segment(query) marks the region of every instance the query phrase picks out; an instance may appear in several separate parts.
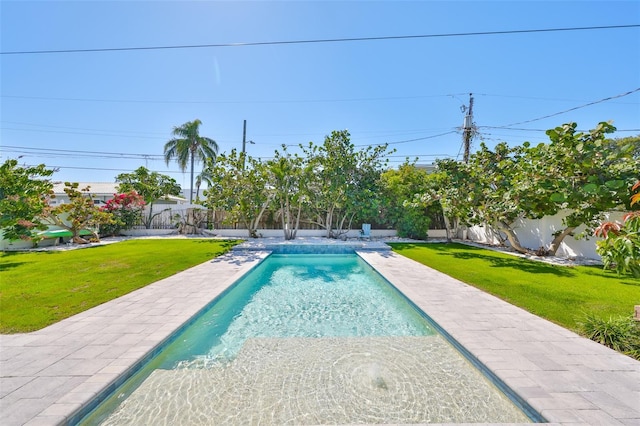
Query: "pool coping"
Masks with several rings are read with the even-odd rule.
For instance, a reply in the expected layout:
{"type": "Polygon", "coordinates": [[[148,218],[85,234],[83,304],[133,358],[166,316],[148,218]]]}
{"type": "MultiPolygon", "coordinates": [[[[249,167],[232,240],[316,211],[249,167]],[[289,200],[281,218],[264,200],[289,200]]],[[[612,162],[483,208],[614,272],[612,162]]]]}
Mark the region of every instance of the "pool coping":
{"type": "Polygon", "coordinates": [[[480,290],[393,252],[359,252],[360,256],[397,288],[494,374],[549,422],[564,425],[583,424],[640,425],[640,362],[601,345],[480,290]]]}
{"type": "MultiPolygon", "coordinates": [[[[377,241],[357,241],[357,253],[435,321],[552,424],[585,424],[640,425],[640,363],[454,279],[386,249],[377,241]]],[[[211,301],[270,253],[260,242],[234,251],[33,333],[0,336],[0,422],[4,425],[65,425],[74,414],[156,348],[211,301]]],[[[326,244],[327,240],[302,239],[303,244],[326,244]]]]}

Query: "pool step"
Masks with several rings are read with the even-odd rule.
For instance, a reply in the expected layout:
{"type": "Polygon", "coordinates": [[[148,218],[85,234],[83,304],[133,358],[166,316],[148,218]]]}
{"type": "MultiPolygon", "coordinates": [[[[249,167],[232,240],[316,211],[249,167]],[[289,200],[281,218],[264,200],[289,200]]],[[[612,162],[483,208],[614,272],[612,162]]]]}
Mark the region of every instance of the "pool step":
{"type": "Polygon", "coordinates": [[[417,337],[309,338],[256,338],[247,340],[236,359],[226,366],[212,369],[157,370],[140,386],[104,424],[214,424],[218,425],[261,424],[452,423],[529,423],[527,417],[439,336],[417,337]]]}

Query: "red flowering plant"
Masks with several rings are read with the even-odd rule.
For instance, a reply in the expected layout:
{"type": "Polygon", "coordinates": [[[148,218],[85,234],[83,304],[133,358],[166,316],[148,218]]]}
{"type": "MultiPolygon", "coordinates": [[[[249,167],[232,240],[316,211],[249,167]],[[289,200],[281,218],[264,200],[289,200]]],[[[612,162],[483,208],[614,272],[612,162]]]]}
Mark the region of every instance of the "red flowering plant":
{"type": "Polygon", "coordinates": [[[115,194],[113,198],[107,201],[105,205],[100,209],[112,213],[116,223],[104,225],[100,230],[101,235],[119,235],[120,231],[131,228],[139,223],[145,203],[144,198],[135,191],[130,191],[125,193],[115,194]]]}
{"type": "MultiPolygon", "coordinates": [[[[624,214],[622,223],[616,222],[603,222],[595,231],[595,235],[603,238],[603,240],[597,242],[597,252],[602,258],[605,268],[615,270],[619,273],[629,273],[636,277],[640,277],[640,210],[635,210],[624,214]]],[[[634,209],[634,205],[640,206],[640,191],[631,196],[630,206],[634,209]]],[[[640,189],[640,180],[632,188],[632,193],[640,189]]]]}

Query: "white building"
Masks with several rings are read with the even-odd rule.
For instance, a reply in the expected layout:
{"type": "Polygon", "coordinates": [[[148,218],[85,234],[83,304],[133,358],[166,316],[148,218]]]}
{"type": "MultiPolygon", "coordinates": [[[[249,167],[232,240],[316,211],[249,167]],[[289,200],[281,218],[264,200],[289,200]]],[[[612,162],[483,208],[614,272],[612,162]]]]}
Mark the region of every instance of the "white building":
{"type": "MultiPolygon", "coordinates": [[[[114,195],[120,192],[117,188],[119,184],[117,183],[99,182],[80,182],[78,186],[78,190],[81,190],[89,186],[89,193],[93,199],[95,204],[102,205],[114,197],[114,195]]],[[[64,182],[55,182],[53,186],[53,190],[55,197],[50,200],[50,204],[53,206],[70,202],[69,198],[64,191],[65,186],[64,182]]],[[[182,197],[170,195],[166,197],[155,201],[154,204],[185,204],[188,200],[182,197]]]]}

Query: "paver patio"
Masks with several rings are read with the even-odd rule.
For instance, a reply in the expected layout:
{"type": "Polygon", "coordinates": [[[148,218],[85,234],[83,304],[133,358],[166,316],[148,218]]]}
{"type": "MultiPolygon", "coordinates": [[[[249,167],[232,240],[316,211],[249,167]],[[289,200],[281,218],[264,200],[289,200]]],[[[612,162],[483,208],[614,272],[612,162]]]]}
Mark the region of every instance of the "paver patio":
{"type": "MultiPolygon", "coordinates": [[[[470,352],[550,422],[556,424],[640,425],[640,363],[454,279],[387,250],[380,250],[380,243],[365,242],[358,253],[470,352]]],[[[260,244],[251,251],[237,250],[33,333],[0,336],[0,425],[65,425],[79,409],[166,340],[170,335],[268,254],[260,244]]]]}

